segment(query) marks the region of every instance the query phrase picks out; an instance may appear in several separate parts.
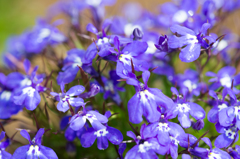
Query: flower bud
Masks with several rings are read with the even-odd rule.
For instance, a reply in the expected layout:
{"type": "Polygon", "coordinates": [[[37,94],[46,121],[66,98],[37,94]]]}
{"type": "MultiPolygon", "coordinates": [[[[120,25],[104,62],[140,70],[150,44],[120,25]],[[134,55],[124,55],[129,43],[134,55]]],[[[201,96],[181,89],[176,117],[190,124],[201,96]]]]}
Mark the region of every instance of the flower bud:
{"type": "Polygon", "coordinates": [[[164,52],[168,52],[168,39],[166,35],[164,36],[160,36],[158,42],[158,44],[155,44],[155,47],[159,50],[164,52]]]}
{"type": "Polygon", "coordinates": [[[197,120],[197,122],[193,122],[192,120],[192,128],[196,130],[200,130],[203,129],[204,125],[204,121],[202,119],[198,119],[200,120],[197,120]]]}
{"type": "Polygon", "coordinates": [[[136,40],[141,40],[143,38],[143,34],[141,30],[139,28],[135,28],[133,31],[133,39],[136,40]]]}

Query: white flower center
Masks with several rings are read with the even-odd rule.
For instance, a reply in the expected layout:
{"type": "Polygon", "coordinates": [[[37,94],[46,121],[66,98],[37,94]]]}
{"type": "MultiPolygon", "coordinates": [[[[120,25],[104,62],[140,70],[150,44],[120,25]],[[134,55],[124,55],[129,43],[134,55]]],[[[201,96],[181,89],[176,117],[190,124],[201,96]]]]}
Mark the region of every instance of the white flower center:
{"type": "Polygon", "coordinates": [[[167,123],[162,123],[160,122],[157,127],[159,130],[159,131],[168,132],[170,131],[170,128],[167,123]]]}
{"type": "Polygon", "coordinates": [[[94,120],[97,120],[96,116],[92,114],[87,114],[81,118],[85,121],[86,121],[87,118],[88,120],[91,124],[94,120]]]}
{"type": "Polygon", "coordinates": [[[217,111],[221,111],[223,109],[229,107],[224,103],[220,105],[218,105],[219,110],[217,111]]]}
{"type": "Polygon", "coordinates": [[[211,152],[208,157],[210,159],[222,159],[220,154],[219,154],[212,152],[211,152]]]}
{"type": "Polygon", "coordinates": [[[143,90],[145,91],[140,91],[140,101],[144,103],[145,104],[149,103],[148,102],[148,100],[152,99],[153,101],[155,99],[154,95],[147,90],[143,90]]]}
{"type": "Polygon", "coordinates": [[[9,100],[11,96],[11,92],[9,91],[3,91],[1,94],[0,99],[3,100],[8,101],[9,100]]]}
{"type": "Polygon", "coordinates": [[[188,17],[188,16],[186,12],[187,11],[182,10],[177,11],[173,16],[172,19],[174,22],[182,23],[186,21],[188,17]]]}
{"type": "Polygon", "coordinates": [[[39,150],[39,146],[35,145],[36,146],[33,145],[32,144],[27,152],[27,156],[31,157],[29,156],[33,157],[31,156],[37,156],[38,158],[41,153],[39,150]]]}
{"type": "Polygon", "coordinates": [[[184,103],[182,104],[177,104],[176,110],[182,112],[182,113],[186,113],[190,111],[190,106],[188,104],[184,103]]]}
{"type": "Polygon", "coordinates": [[[31,87],[27,87],[23,89],[22,92],[23,94],[27,94],[28,96],[33,97],[34,96],[34,92],[37,91],[33,88],[31,87]]]}
{"type": "Polygon", "coordinates": [[[175,138],[172,136],[170,136],[170,139],[173,144],[178,145],[179,143],[179,141],[175,138]]]}
{"type": "Polygon", "coordinates": [[[143,153],[144,153],[150,149],[151,149],[152,144],[150,143],[147,142],[149,141],[145,141],[144,143],[139,145],[138,150],[138,152],[143,153]]]}
{"type": "Polygon", "coordinates": [[[233,131],[231,130],[233,129],[224,129],[225,133],[225,135],[229,138],[233,140],[235,136],[236,133],[233,131]]]}
{"type": "Polygon", "coordinates": [[[192,92],[192,90],[197,88],[197,85],[189,80],[185,80],[183,83],[184,87],[185,85],[189,90],[189,92],[192,92]]]}
{"type": "Polygon", "coordinates": [[[222,86],[227,86],[225,87],[230,88],[232,84],[232,81],[231,76],[230,78],[227,74],[226,76],[220,79],[220,82],[222,86]]]}
{"type": "Polygon", "coordinates": [[[41,29],[40,33],[36,40],[37,42],[41,43],[45,38],[49,37],[51,33],[50,29],[46,28],[42,28],[44,29],[41,29]]]}
{"type": "Polygon", "coordinates": [[[131,65],[131,61],[132,57],[130,54],[121,54],[119,58],[120,61],[123,62],[124,65],[131,65]]]}
{"type": "Polygon", "coordinates": [[[32,81],[28,78],[27,77],[23,79],[20,83],[21,86],[31,85],[32,83],[32,81]]]}
{"type": "Polygon", "coordinates": [[[74,64],[71,66],[74,67],[74,68],[79,66],[82,67],[82,62],[80,57],[76,57],[74,61],[74,64]]]}
{"type": "Polygon", "coordinates": [[[98,135],[96,136],[98,137],[104,136],[109,133],[108,132],[106,129],[103,129],[99,130],[95,132],[94,131],[94,135],[98,135]]]}
{"type": "Polygon", "coordinates": [[[108,43],[109,39],[108,41],[108,38],[105,37],[101,39],[98,39],[97,44],[99,46],[101,46],[103,44],[108,43]]]}

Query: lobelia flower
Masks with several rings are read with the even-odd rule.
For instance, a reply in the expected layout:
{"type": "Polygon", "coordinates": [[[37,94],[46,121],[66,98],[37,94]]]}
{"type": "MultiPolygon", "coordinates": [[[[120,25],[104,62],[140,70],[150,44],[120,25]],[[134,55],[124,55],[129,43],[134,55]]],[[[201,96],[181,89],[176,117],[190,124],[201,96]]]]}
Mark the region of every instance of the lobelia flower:
{"type": "Polygon", "coordinates": [[[24,40],[26,52],[29,53],[39,53],[44,50],[43,49],[47,47],[47,45],[55,45],[63,42],[66,41],[66,37],[54,26],[49,25],[45,20],[41,19],[40,18],[37,22],[37,24],[34,29],[27,34],[27,37],[25,41],[24,40]]]}
{"type": "Polygon", "coordinates": [[[118,37],[116,36],[114,39],[114,46],[117,50],[117,51],[112,48],[110,48],[111,53],[117,55],[117,60],[116,72],[119,77],[123,78],[127,78],[129,77],[129,73],[132,71],[131,60],[133,61],[134,69],[137,71],[143,71],[148,69],[149,68],[149,64],[145,61],[143,59],[137,58],[141,55],[147,50],[148,46],[146,42],[136,41],[132,41],[134,42],[127,44],[121,51],[120,46],[120,42],[118,37]]]}
{"type": "Polygon", "coordinates": [[[188,147],[188,136],[189,138],[190,145],[193,145],[197,140],[194,136],[187,134],[186,134],[182,128],[182,127],[175,123],[167,121],[171,118],[166,112],[164,115],[162,113],[161,118],[159,121],[149,124],[145,129],[145,138],[149,138],[156,137],[159,143],[161,149],[166,153],[163,154],[171,154],[172,158],[177,158],[178,154],[178,145],[179,145],[186,148],[188,147]]]}
{"type": "Polygon", "coordinates": [[[212,72],[207,72],[206,75],[212,77],[209,81],[210,82],[214,82],[210,87],[210,89],[214,89],[213,90],[217,89],[222,86],[222,87],[229,88],[229,90],[232,86],[232,80],[233,82],[233,92],[236,94],[238,94],[240,91],[234,87],[240,84],[240,74],[239,74],[235,76],[234,75],[236,71],[235,67],[227,66],[219,70],[217,74],[216,74],[212,72]]]}
{"type": "Polygon", "coordinates": [[[118,92],[121,91],[125,91],[125,89],[121,87],[118,86],[120,82],[116,80],[119,80],[120,78],[116,73],[116,71],[115,70],[111,70],[110,72],[109,70],[109,79],[105,78],[107,77],[102,76],[102,81],[104,85],[104,87],[101,87],[101,88],[100,92],[105,94],[104,95],[103,97],[105,100],[109,98],[111,99],[119,105],[120,105],[121,101],[122,102],[118,92]]]}
{"type": "MultiPolygon", "coordinates": [[[[0,142],[0,158],[3,159],[9,159],[13,156],[11,154],[5,151],[5,149],[9,146],[10,142],[10,140],[8,139],[2,142],[0,142]]],[[[0,141],[3,140],[5,136],[5,132],[3,130],[0,135],[0,141]]]]}
{"type": "Polygon", "coordinates": [[[20,134],[29,141],[29,144],[24,146],[22,146],[15,150],[14,155],[13,153],[12,159],[22,159],[31,158],[35,159],[39,158],[41,159],[45,158],[52,159],[58,159],[58,158],[55,152],[50,148],[43,146],[41,141],[44,133],[44,128],[40,128],[37,133],[35,137],[31,140],[30,136],[26,130],[21,130],[20,134]]]}
{"type": "Polygon", "coordinates": [[[39,66],[36,66],[33,71],[31,75],[31,85],[26,85],[15,90],[14,89],[14,94],[13,99],[14,103],[18,105],[23,105],[29,110],[34,110],[40,102],[41,100],[41,98],[39,94],[41,92],[47,91],[45,90],[47,89],[39,84],[42,83],[43,79],[42,77],[40,78],[37,77],[36,74],[38,67],[39,66]]]}
{"type": "Polygon", "coordinates": [[[221,126],[218,122],[215,126],[216,126],[216,130],[220,133],[222,134],[218,136],[215,141],[214,144],[217,148],[226,148],[232,144],[234,140],[234,143],[238,141],[239,137],[238,133],[239,129],[234,125],[233,126],[225,127],[221,126]]]}
{"type": "Polygon", "coordinates": [[[57,79],[57,83],[60,85],[62,82],[65,83],[69,83],[73,81],[77,74],[79,70],[79,67],[82,67],[83,70],[92,75],[96,74],[94,70],[91,65],[93,60],[95,56],[93,57],[90,56],[86,51],[78,49],[72,49],[67,52],[67,56],[64,60],[63,63],[62,72],[59,72],[57,79]]]}
{"type": "MultiPolygon", "coordinates": [[[[229,91],[229,90],[225,88],[224,90],[223,88],[222,95],[222,99],[219,98],[216,93],[212,90],[209,91],[209,95],[214,98],[214,99],[213,103],[211,100],[210,105],[213,106],[211,110],[208,113],[208,120],[213,123],[217,123],[224,117],[220,115],[220,112],[224,111],[225,112],[224,110],[231,106],[231,105],[235,103],[236,98],[234,94],[229,91]],[[231,98],[231,101],[234,101],[234,103],[230,103],[223,100],[225,100],[225,97],[229,94],[231,98]]],[[[230,126],[229,124],[228,126],[230,126]]]]}
{"type": "Polygon", "coordinates": [[[163,155],[165,154],[166,150],[161,147],[158,142],[156,138],[152,137],[153,138],[145,137],[146,130],[145,132],[146,124],[143,124],[141,127],[140,131],[140,135],[136,137],[136,136],[132,131],[128,131],[126,135],[132,138],[133,138],[136,143],[136,145],[128,151],[125,157],[125,159],[142,158],[142,159],[149,158],[158,159],[158,157],[156,153],[163,155]]]}
{"type": "Polygon", "coordinates": [[[144,71],[142,75],[142,77],[144,84],[140,83],[140,82],[133,78],[129,78],[126,82],[131,85],[135,85],[136,94],[128,101],[128,105],[129,121],[136,124],[141,122],[143,120],[142,118],[142,114],[150,123],[155,122],[160,118],[161,114],[162,113],[157,110],[157,107],[164,107],[165,109],[170,108],[174,105],[173,101],[168,97],[163,94],[159,89],[155,88],[149,88],[147,85],[148,80],[150,76],[150,72],[148,71],[144,71]]]}
{"type": "Polygon", "coordinates": [[[184,74],[179,74],[175,76],[171,82],[174,84],[172,85],[176,85],[180,88],[180,92],[182,93],[186,90],[184,89],[188,89],[188,92],[187,97],[190,98],[193,96],[191,95],[199,96],[201,92],[202,93],[205,93],[207,90],[207,86],[206,84],[202,82],[200,84],[199,79],[199,73],[197,71],[190,69],[186,69],[188,70],[185,70],[184,74]]]}
{"type": "Polygon", "coordinates": [[[13,89],[7,85],[8,81],[8,76],[7,78],[4,74],[0,73],[0,104],[1,102],[0,109],[0,119],[5,119],[9,118],[13,115],[18,113],[23,107],[23,106],[16,105],[12,100],[13,94],[13,89]]]}
{"type": "Polygon", "coordinates": [[[178,3],[176,4],[172,2],[168,2],[161,5],[161,10],[162,14],[160,14],[157,18],[158,22],[161,24],[158,24],[162,27],[168,27],[173,24],[185,23],[189,21],[192,21],[193,18],[195,13],[196,13],[198,6],[198,2],[196,1],[186,0],[182,0],[178,3]]]}
{"type": "Polygon", "coordinates": [[[184,128],[189,128],[191,125],[191,121],[189,117],[189,114],[197,120],[206,118],[205,117],[205,112],[203,108],[199,105],[198,104],[186,101],[185,94],[185,92],[183,98],[180,98],[180,96],[176,88],[174,87],[172,87],[171,90],[173,93],[177,95],[177,99],[176,99],[174,108],[175,108],[172,113],[172,116],[173,118],[177,116],[178,114],[178,119],[181,124],[184,128]]]}
{"type": "MultiPolygon", "coordinates": [[[[81,143],[83,147],[87,148],[92,146],[96,139],[97,137],[97,145],[98,149],[103,150],[108,148],[108,139],[112,144],[117,145],[119,145],[122,141],[123,140],[123,136],[121,132],[117,129],[109,126],[106,123],[106,127],[102,129],[98,130],[96,130],[93,128],[87,128],[87,130],[81,137],[81,143]]],[[[109,111],[105,113],[105,115],[107,118],[111,116],[111,114],[109,111]]]]}
{"type": "Polygon", "coordinates": [[[78,113],[73,116],[69,122],[70,126],[70,128],[76,131],[80,130],[85,124],[86,122],[87,119],[95,130],[98,130],[106,128],[103,124],[107,123],[108,121],[107,117],[97,112],[92,110],[88,111],[83,107],[83,110],[78,112],[78,113]]]}
{"type": "Polygon", "coordinates": [[[60,83],[62,84],[60,85],[62,93],[50,92],[50,93],[59,103],[57,104],[57,108],[59,111],[66,112],[68,109],[69,111],[69,104],[74,107],[79,107],[85,105],[84,101],[83,99],[78,97],[74,98],[74,96],[79,96],[83,91],[84,93],[85,88],[83,86],[79,85],[74,86],[69,89],[65,94],[64,89],[65,85],[64,83],[60,83]]]}
{"type": "Polygon", "coordinates": [[[211,148],[209,149],[199,147],[191,148],[191,146],[188,150],[188,152],[192,155],[187,154],[183,155],[182,158],[185,159],[191,159],[191,156],[193,157],[194,158],[195,157],[203,159],[231,159],[230,155],[226,152],[218,148],[216,148],[212,149],[212,145],[210,140],[208,139],[210,138],[205,137],[201,139],[203,141],[211,148]]]}
{"type": "Polygon", "coordinates": [[[206,23],[204,24],[203,24],[201,29],[199,33],[196,33],[190,29],[187,28],[182,26],[176,25],[174,25],[171,27],[170,28],[173,33],[177,33],[182,36],[180,37],[178,37],[174,35],[169,37],[168,40],[168,44],[170,48],[181,48],[181,47],[185,46],[187,47],[182,48],[180,53],[179,56],[180,60],[184,62],[191,62],[196,60],[200,55],[201,50],[201,46],[205,48],[206,50],[209,46],[207,42],[206,43],[206,38],[209,36],[206,36],[207,32],[207,31],[211,26],[210,24],[206,23]]]}
{"type": "Polygon", "coordinates": [[[84,99],[93,97],[94,96],[100,92],[100,86],[96,84],[91,84],[91,86],[89,92],[83,93],[79,95],[79,97],[84,99]]]}

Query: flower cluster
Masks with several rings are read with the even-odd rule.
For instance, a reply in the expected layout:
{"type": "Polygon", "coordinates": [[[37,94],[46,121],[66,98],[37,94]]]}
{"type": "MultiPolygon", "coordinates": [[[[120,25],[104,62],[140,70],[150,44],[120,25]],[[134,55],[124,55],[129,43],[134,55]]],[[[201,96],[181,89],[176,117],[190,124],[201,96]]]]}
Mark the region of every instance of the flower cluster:
{"type": "Polygon", "coordinates": [[[240,8],[240,1],[230,0],[204,0],[200,2],[191,0],[178,0],[178,3],[168,2],[161,5],[161,13],[154,14],[133,3],[126,5],[123,10],[123,16],[116,16],[105,19],[105,6],[112,6],[116,0],[69,0],[58,2],[51,7],[46,17],[38,19],[36,26],[31,30],[10,39],[3,57],[4,66],[0,75],[0,125],[3,131],[0,136],[0,140],[4,140],[0,145],[0,158],[26,159],[88,158],[110,158],[143,159],[164,157],[176,159],[180,156],[184,159],[196,158],[211,159],[240,159],[239,133],[240,127],[240,75],[237,71],[239,67],[240,49],[239,37],[221,26],[224,19],[233,12],[240,8]],[[17,124],[17,133],[5,131],[4,127],[10,123],[17,121],[25,122],[17,116],[24,116],[32,119],[33,124],[24,125],[17,124]],[[63,25],[69,31],[63,32],[57,28],[61,21],[51,22],[59,14],[65,15],[67,20],[63,25]],[[23,145],[22,139],[16,136],[19,130],[21,135],[28,140],[28,144],[19,147],[18,142],[23,145]],[[93,144],[97,138],[97,145],[93,144]],[[8,134],[14,134],[11,138],[8,134]],[[88,16],[92,18],[82,18],[88,16]],[[37,61],[39,65],[35,66],[37,61]],[[34,133],[35,137],[31,138],[34,133]]]}

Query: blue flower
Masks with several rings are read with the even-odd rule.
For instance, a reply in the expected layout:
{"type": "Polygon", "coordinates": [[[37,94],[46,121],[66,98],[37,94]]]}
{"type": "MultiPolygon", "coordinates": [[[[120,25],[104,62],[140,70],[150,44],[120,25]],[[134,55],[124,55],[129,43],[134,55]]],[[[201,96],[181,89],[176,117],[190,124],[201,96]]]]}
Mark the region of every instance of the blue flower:
{"type": "Polygon", "coordinates": [[[184,128],[189,128],[191,126],[191,122],[189,116],[189,114],[197,120],[206,118],[205,117],[205,112],[203,108],[199,105],[195,103],[191,102],[187,102],[185,96],[181,99],[176,89],[177,88],[172,87],[171,89],[173,93],[177,95],[177,101],[176,99],[174,109],[172,113],[172,117],[176,117],[178,114],[178,119],[181,124],[184,128]]]}
{"type": "Polygon", "coordinates": [[[147,85],[148,80],[150,76],[150,72],[148,71],[144,71],[142,75],[142,77],[144,84],[140,83],[140,82],[133,78],[129,78],[126,82],[131,85],[134,85],[136,90],[136,94],[128,101],[128,105],[129,121],[136,124],[141,122],[143,119],[142,120],[142,116],[143,114],[150,123],[157,121],[160,118],[161,114],[158,110],[158,106],[163,107],[166,109],[171,108],[174,104],[172,100],[168,97],[163,94],[159,89],[155,88],[149,88],[147,85]]]}
{"type": "Polygon", "coordinates": [[[143,124],[141,127],[140,134],[141,135],[137,136],[131,131],[128,131],[127,134],[127,136],[131,137],[136,143],[136,145],[128,151],[125,157],[125,159],[142,158],[149,158],[158,159],[158,157],[156,153],[163,155],[165,154],[167,150],[164,147],[160,146],[156,138],[151,138],[145,137],[145,132],[146,124],[143,124]]]}
{"type": "Polygon", "coordinates": [[[14,153],[12,157],[13,159],[17,159],[36,158],[45,158],[54,159],[58,159],[58,158],[55,152],[50,148],[43,146],[41,142],[43,134],[44,134],[44,128],[40,128],[37,133],[35,137],[34,137],[32,141],[27,131],[25,130],[21,130],[20,134],[29,141],[29,144],[24,146],[19,147],[14,153]]]}
{"type": "Polygon", "coordinates": [[[84,101],[83,99],[78,97],[74,98],[74,96],[79,96],[83,91],[84,93],[85,88],[83,86],[79,85],[74,86],[69,89],[65,94],[64,90],[65,84],[63,83],[61,83],[61,89],[62,93],[51,92],[50,94],[60,103],[57,104],[57,108],[59,111],[66,112],[68,109],[69,111],[69,104],[74,107],[79,107],[85,105],[84,101]]]}
{"type": "Polygon", "coordinates": [[[107,117],[101,114],[96,111],[91,111],[93,110],[88,111],[84,108],[83,107],[83,111],[79,111],[78,113],[73,116],[69,122],[70,126],[70,128],[76,131],[80,130],[85,124],[87,120],[89,121],[92,126],[95,130],[105,129],[107,127],[102,124],[109,122],[108,121],[107,117]]]}
{"type": "Polygon", "coordinates": [[[29,110],[34,110],[40,102],[41,101],[41,97],[40,97],[39,93],[44,91],[47,89],[39,84],[43,81],[43,78],[38,78],[37,79],[36,74],[38,67],[35,67],[31,75],[31,85],[26,85],[15,90],[14,93],[13,100],[15,104],[19,105],[23,105],[29,110]]]}
{"type": "Polygon", "coordinates": [[[95,56],[95,55],[91,57],[87,50],[86,51],[78,49],[72,49],[67,52],[67,57],[64,59],[63,64],[62,72],[59,72],[57,79],[57,83],[60,85],[62,82],[65,83],[69,83],[73,81],[77,74],[79,70],[79,67],[82,67],[84,71],[85,71],[90,74],[97,74],[93,71],[95,70],[91,67],[92,61],[95,56]]]}
{"type": "Polygon", "coordinates": [[[170,48],[181,48],[181,47],[185,46],[187,47],[182,48],[179,57],[183,62],[190,62],[194,61],[200,56],[201,46],[205,48],[208,48],[209,46],[205,40],[207,31],[211,26],[210,24],[206,23],[204,23],[199,33],[196,33],[190,29],[187,28],[182,26],[176,25],[175,25],[171,27],[170,28],[173,33],[177,33],[182,36],[180,37],[178,37],[174,35],[169,37],[168,44],[170,48]]]}

